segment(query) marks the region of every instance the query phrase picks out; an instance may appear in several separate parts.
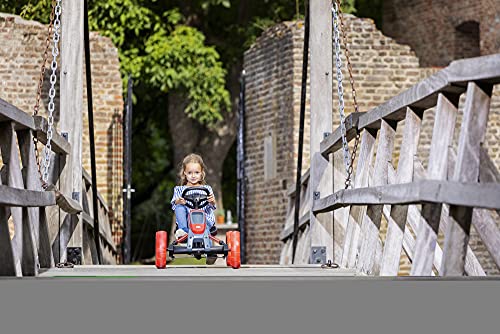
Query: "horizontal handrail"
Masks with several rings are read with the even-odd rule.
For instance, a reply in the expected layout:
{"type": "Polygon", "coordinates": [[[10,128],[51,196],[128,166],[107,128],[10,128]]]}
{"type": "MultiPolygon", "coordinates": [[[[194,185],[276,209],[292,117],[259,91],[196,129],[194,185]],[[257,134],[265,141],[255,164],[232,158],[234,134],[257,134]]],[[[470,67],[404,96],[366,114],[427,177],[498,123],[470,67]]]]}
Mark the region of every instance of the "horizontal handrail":
{"type": "Polygon", "coordinates": [[[315,201],[312,210],[314,214],[332,211],[342,207],[353,205],[396,205],[427,203],[446,203],[452,205],[490,209],[500,209],[500,185],[492,183],[481,184],[475,183],[465,183],[445,181],[425,180],[415,182],[374,187],[340,190],[333,194],[315,201]]]}
{"type": "Polygon", "coordinates": [[[39,191],[35,191],[16,188],[11,187],[4,185],[0,185],[0,205],[22,207],[39,207],[56,205],[56,197],[54,192],[39,191]]]}

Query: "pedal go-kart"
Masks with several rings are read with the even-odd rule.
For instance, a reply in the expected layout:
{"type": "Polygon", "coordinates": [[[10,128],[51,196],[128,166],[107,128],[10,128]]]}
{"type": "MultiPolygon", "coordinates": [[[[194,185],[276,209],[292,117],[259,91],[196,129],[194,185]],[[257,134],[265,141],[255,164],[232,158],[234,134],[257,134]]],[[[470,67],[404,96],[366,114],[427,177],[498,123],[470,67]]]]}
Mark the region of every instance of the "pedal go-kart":
{"type": "Polygon", "coordinates": [[[211,235],[207,225],[207,218],[205,213],[202,209],[208,204],[208,199],[209,191],[203,187],[189,187],[184,190],[181,196],[186,200],[186,205],[189,209],[188,218],[189,233],[175,240],[167,247],[167,231],[156,231],[156,248],[155,252],[156,258],[155,264],[158,269],[162,269],[166,268],[167,256],[167,251],[169,257],[174,258],[176,254],[187,254],[192,255],[199,260],[204,256],[212,259],[221,255],[226,259],[226,265],[236,269],[241,266],[240,253],[240,232],[236,231],[231,231],[226,233],[226,238],[227,244],[223,241],[211,235]],[[194,190],[205,192],[207,194],[193,193],[194,190]],[[214,246],[215,242],[219,246],[214,246]]]}

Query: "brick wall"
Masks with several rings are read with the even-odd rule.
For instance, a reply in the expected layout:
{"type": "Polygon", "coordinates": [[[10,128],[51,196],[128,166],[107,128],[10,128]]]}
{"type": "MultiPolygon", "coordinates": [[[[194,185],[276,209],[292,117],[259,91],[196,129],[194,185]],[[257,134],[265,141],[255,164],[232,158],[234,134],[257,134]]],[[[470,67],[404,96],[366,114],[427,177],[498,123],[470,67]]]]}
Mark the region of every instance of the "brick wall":
{"type": "MultiPolygon", "coordinates": [[[[301,22],[285,22],[265,31],[245,54],[244,66],[247,73],[246,112],[246,148],[247,152],[246,169],[249,183],[246,207],[247,241],[247,258],[249,263],[277,263],[282,245],[279,241],[279,234],[284,224],[286,211],[286,198],[284,189],[294,185],[297,154],[302,60],[303,26],[301,22]],[[277,138],[276,146],[277,172],[272,180],[265,180],[266,168],[266,138],[271,135],[277,138]]],[[[440,69],[436,68],[421,68],[418,59],[409,46],[400,44],[378,31],[371,19],[361,19],[346,14],[345,19],[359,107],[361,111],[367,111],[398,94],[440,69]]],[[[496,87],[492,104],[492,110],[486,138],[486,147],[498,167],[500,163],[498,139],[500,126],[500,92],[496,87]]],[[[419,157],[426,166],[432,133],[434,110],[428,110],[423,121],[419,149],[419,157]]],[[[473,230],[471,245],[480,257],[483,267],[491,274],[499,271],[490,260],[487,251],[473,230]]],[[[343,69],[346,114],[353,111],[352,97],[347,70],[343,69]]],[[[309,116],[307,107],[304,147],[303,169],[307,169],[309,162],[309,116]]],[[[393,164],[397,168],[399,148],[404,128],[404,121],[398,127],[393,164]]],[[[337,85],[334,81],[333,129],[339,125],[337,91],[337,85]]],[[[400,275],[408,275],[411,265],[406,254],[402,251],[400,275]]],[[[382,234],[386,232],[386,222],[382,223],[382,234]]],[[[343,65],[346,58],[342,55],[343,65]]]]}
{"type": "MultiPolygon", "coordinates": [[[[96,151],[97,188],[106,201],[112,213],[114,239],[118,245],[121,241],[121,212],[122,156],[121,117],[123,108],[122,85],[119,69],[118,51],[109,39],[93,32],[90,36],[94,119],[94,127],[96,151]]],[[[47,27],[37,22],[24,20],[18,16],[0,13],[0,41],[2,45],[0,49],[0,97],[31,115],[36,99],[36,93],[47,32],[47,27]]],[[[83,119],[83,134],[82,151],[83,167],[90,173],[90,152],[85,77],[84,75],[84,98],[82,107],[83,119]]],[[[51,51],[50,47],[39,114],[47,118],[47,109],[50,71],[51,51]]],[[[58,110],[58,102],[56,98],[56,110],[58,110]]],[[[60,91],[57,86],[57,98],[60,91]]],[[[56,114],[56,129],[58,118],[56,114]]]]}
{"type": "Polygon", "coordinates": [[[500,4],[498,0],[444,0],[438,1],[416,0],[409,1],[405,0],[385,0],[383,7],[383,32],[387,35],[395,38],[398,42],[410,45],[420,60],[422,66],[447,66],[451,60],[474,55],[484,55],[499,52],[500,48],[500,4]],[[479,50],[470,50],[470,44],[463,44],[468,40],[472,39],[475,34],[479,50]],[[479,30],[476,35],[473,30],[479,30]],[[471,22],[477,24],[477,28],[471,22]]]}

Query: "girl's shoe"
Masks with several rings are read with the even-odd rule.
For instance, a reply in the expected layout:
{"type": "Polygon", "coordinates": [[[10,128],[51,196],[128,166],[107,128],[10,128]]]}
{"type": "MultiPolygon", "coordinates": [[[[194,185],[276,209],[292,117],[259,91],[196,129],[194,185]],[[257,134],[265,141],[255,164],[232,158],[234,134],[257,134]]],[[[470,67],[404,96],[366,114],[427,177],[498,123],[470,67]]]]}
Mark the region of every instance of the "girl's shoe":
{"type": "Polygon", "coordinates": [[[184,230],[180,229],[177,229],[175,232],[175,236],[177,240],[178,239],[187,234],[184,230]]]}
{"type": "Polygon", "coordinates": [[[217,229],[215,225],[213,225],[210,229],[210,231],[209,229],[211,235],[213,236],[217,235],[217,229]]]}

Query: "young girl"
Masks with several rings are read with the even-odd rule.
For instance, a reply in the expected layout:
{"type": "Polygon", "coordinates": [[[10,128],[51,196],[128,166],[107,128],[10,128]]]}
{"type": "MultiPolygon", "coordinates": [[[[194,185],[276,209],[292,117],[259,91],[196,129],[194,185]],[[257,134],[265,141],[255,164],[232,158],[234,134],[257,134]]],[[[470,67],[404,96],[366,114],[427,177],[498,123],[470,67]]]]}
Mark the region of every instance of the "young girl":
{"type": "MultiPolygon", "coordinates": [[[[175,212],[177,226],[178,228],[175,233],[176,238],[179,238],[188,232],[188,225],[187,218],[189,209],[185,206],[186,200],[181,197],[182,193],[186,188],[198,186],[202,186],[206,188],[210,194],[207,199],[208,203],[203,209],[206,214],[208,227],[212,235],[216,235],[217,231],[215,224],[214,210],[216,209],[214,196],[212,188],[205,183],[205,166],[202,157],[196,154],[189,154],[183,159],[181,168],[179,173],[180,181],[180,185],[175,187],[173,196],[171,202],[172,208],[175,212]]],[[[195,190],[190,193],[198,193],[205,194],[204,192],[195,190]]]]}

